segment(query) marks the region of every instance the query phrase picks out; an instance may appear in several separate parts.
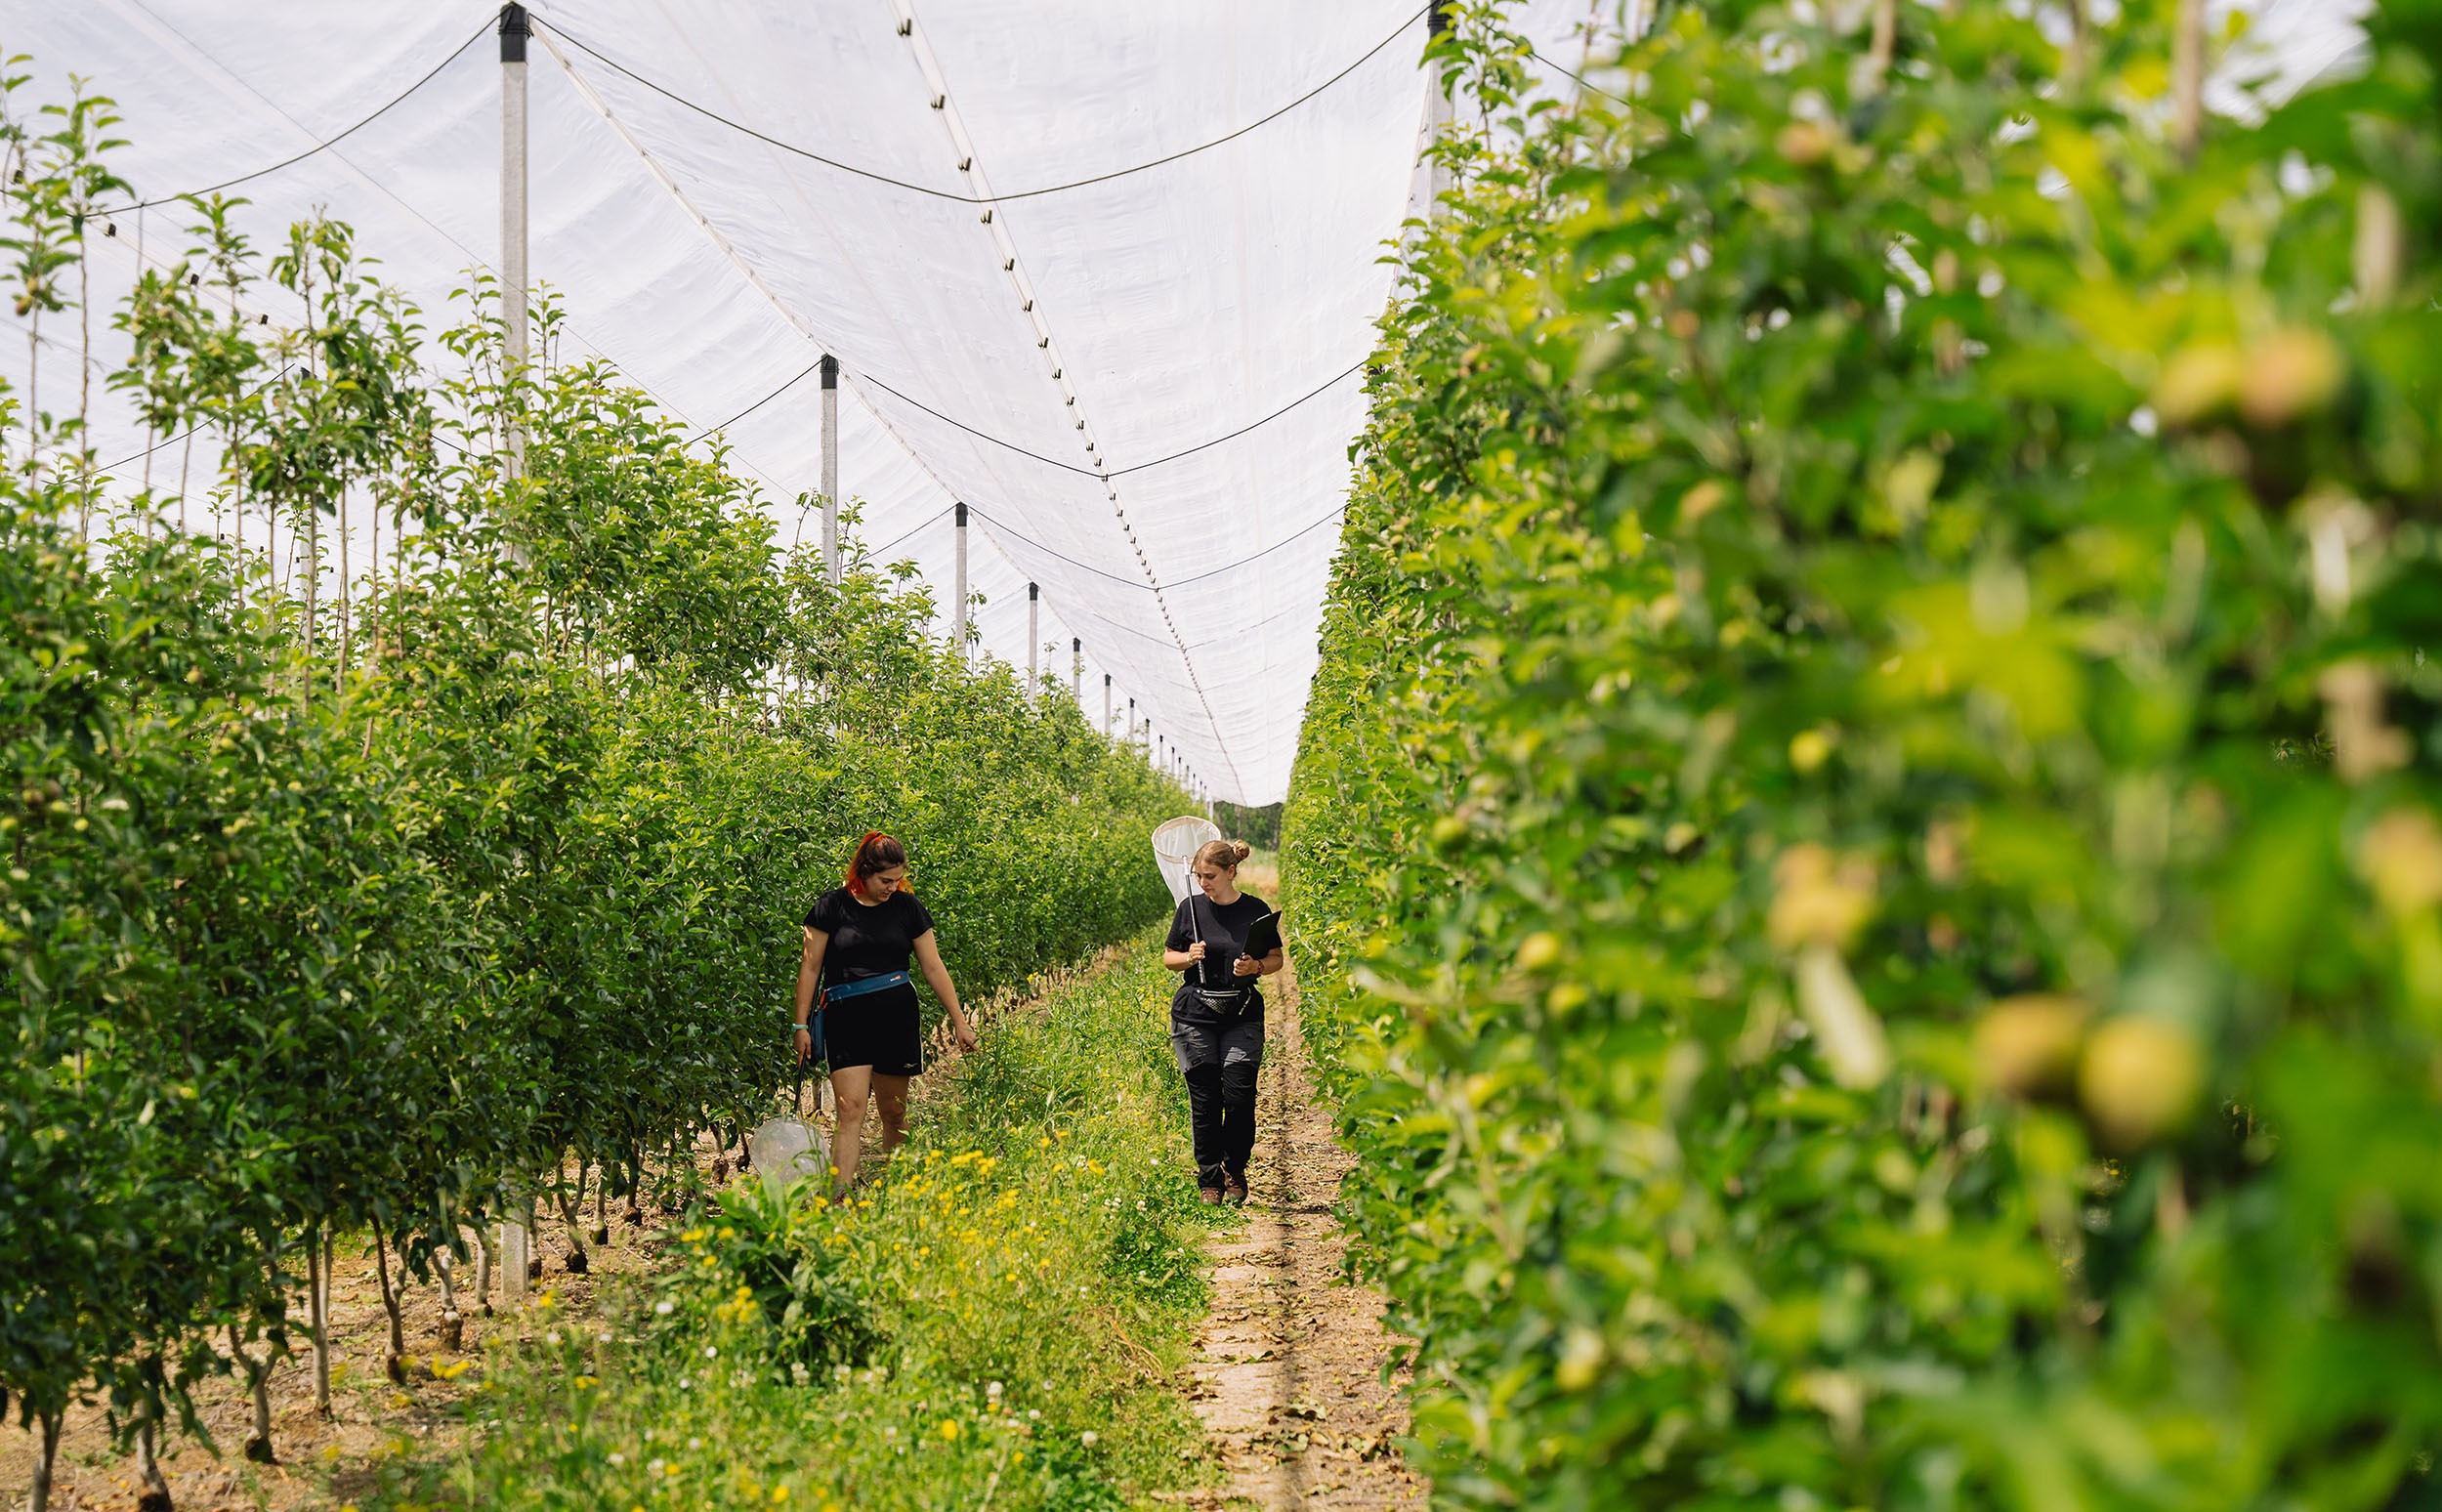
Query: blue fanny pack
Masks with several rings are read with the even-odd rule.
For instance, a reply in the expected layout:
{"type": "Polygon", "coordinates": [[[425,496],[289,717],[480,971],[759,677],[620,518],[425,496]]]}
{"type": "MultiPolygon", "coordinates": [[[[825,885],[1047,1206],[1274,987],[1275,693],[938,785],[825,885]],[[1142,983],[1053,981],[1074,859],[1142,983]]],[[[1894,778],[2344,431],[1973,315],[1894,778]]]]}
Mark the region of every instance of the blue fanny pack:
{"type": "Polygon", "coordinates": [[[905,970],[874,977],[836,984],[824,988],[823,995],[826,1003],[911,984],[910,976],[905,970]]]}

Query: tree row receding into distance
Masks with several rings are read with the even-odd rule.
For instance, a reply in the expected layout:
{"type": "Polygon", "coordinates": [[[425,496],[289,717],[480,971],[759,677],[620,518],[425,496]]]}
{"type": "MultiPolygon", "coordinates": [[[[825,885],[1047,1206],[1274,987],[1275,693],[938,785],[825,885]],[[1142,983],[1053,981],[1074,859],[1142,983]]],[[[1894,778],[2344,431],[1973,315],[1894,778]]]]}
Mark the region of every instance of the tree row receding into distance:
{"type": "Polygon", "coordinates": [[[561,317],[544,302],[537,363],[508,368],[493,288],[471,279],[459,324],[433,337],[331,221],[300,223],[269,255],[247,243],[236,200],[192,201],[187,250],[149,265],[115,312],[92,307],[88,255],[109,227],[111,108],[93,94],[28,108],[16,64],[0,125],[9,277],[28,378],[0,399],[0,1406],[40,1433],[39,1508],[65,1412],[80,1400],[105,1404],[157,1490],[156,1437],[205,1377],[233,1374],[255,1390],[255,1456],[274,1454],[265,1376],[277,1358],[314,1343],[327,1402],[326,1277],[336,1237],[372,1239],[399,1360],[400,1287],[446,1275],[486,1220],[554,1209],[584,1264],[582,1200],[685,1179],[698,1131],[734,1139],[781,1086],[798,917],[867,825],[903,837],[960,987],[979,996],[1146,925],[1167,903],[1142,836],[1186,798],[1090,727],[1064,691],[1031,699],[1020,678],[929,635],[933,602],[908,567],[853,559],[835,585],[812,551],[780,551],[753,490],[603,362],[564,359],[561,317]],[[155,444],[122,466],[94,455],[89,419],[102,403],[134,404],[155,444]],[[125,332],[125,367],[92,357],[98,315],[125,332]]]}
{"type": "Polygon", "coordinates": [[[1309,1025],[1361,1161],[1346,1201],[1415,1357],[1419,1459],[1450,1507],[2379,1509],[2430,1503],[2442,1414],[2442,6],[2385,0],[2362,56],[2295,97],[2204,113],[2208,65],[2245,76],[2246,15],[2208,35],[2201,2],[1675,3],[1561,104],[1528,84],[1550,73],[1489,8],[1465,6],[1439,55],[1460,96],[1445,215],[1414,232],[1383,341],[1284,837],[1309,1025]]]}

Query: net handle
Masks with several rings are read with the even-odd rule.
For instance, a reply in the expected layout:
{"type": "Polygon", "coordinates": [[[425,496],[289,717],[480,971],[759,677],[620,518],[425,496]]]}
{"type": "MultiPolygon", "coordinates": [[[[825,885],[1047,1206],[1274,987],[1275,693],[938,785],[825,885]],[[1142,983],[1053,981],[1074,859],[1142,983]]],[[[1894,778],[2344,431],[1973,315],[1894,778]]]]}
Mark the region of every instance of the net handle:
{"type": "MultiPolygon", "coordinates": [[[[1188,893],[1185,901],[1190,914],[1192,935],[1198,944],[1201,944],[1200,913],[1196,905],[1201,890],[1196,885],[1192,860],[1187,867],[1188,893]]],[[[1208,954],[1206,959],[1198,963],[1196,968],[1198,981],[1203,987],[1210,988],[1208,954]]]]}

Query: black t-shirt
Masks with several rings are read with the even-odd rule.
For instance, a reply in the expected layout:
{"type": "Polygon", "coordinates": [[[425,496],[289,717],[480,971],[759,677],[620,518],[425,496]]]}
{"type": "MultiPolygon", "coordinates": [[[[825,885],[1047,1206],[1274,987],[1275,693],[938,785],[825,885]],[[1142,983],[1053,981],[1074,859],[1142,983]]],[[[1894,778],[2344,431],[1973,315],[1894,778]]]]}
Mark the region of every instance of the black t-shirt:
{"type": "Polygon", "coordinates": [[[1234,976],[1231,964],[1244,953],[1250,927],[1273,910],[1255,895],[1242,893],[1232,904],[1217,904],[1200,892],[1192,892],[1178,906],[1166,943],[1167,948],[1182,952],[1191,948],[1200,932],[1206,948],[1204,962],[1184,972],[1185,985],[1220,990],[1253,987],[1258,978],[1234,976]]]}
{"type": "Polygon", "coordinates": [[[819,896],[806,917],[805,926],[829,936],[823,954],[822,983],[827,986],[908,970],[914,941],[934,929],[934,920],[922,903],[904,889],[879,905],[861,903],[844,886],[819,896]]]}

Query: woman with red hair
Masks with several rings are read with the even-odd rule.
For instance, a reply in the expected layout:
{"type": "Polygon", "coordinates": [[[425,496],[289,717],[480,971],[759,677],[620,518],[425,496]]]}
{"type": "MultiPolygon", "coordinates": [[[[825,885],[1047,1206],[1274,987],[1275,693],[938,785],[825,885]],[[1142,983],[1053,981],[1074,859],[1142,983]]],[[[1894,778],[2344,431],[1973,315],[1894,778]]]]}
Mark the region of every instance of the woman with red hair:
{"type": "Polygon", "coordinates": [[[879,831],[868,831],[860,842],[845,874],[845,885],[820,896],[804,920],[802,956],[796,988],[794,1041],[800,1065],[812,1054],[811,1014],[819,1010],[835,1101],[836,1123],[832,1156],[839,1192],[854,1187],[861,1163],[862,1138],[869,1102],[879,1108],[885,1155],[905,1138],[908,1082],[924,1069],[919,1004],[908,969],[910,954],[945,1008],[956,1046],[971,1052],[978,1042],[939,953],[930,913],[906,887],[906,855],[899,841],[879,831]]]}

